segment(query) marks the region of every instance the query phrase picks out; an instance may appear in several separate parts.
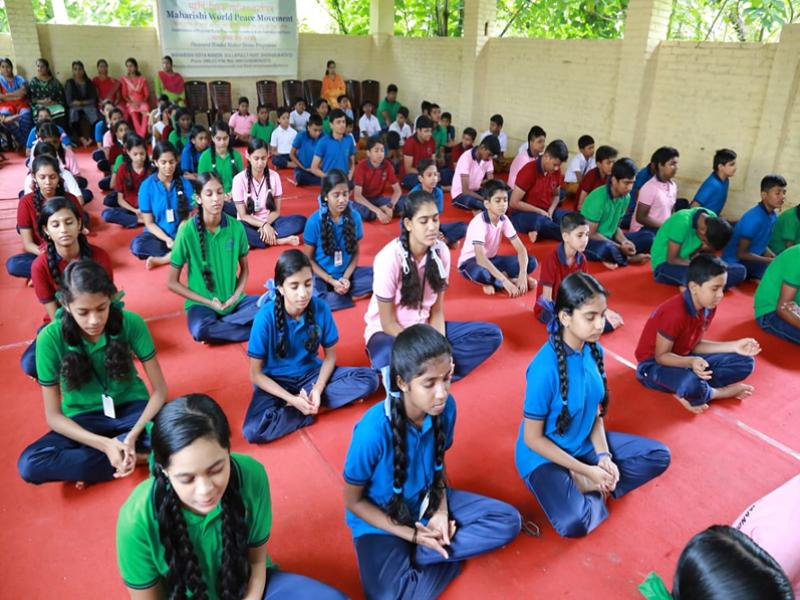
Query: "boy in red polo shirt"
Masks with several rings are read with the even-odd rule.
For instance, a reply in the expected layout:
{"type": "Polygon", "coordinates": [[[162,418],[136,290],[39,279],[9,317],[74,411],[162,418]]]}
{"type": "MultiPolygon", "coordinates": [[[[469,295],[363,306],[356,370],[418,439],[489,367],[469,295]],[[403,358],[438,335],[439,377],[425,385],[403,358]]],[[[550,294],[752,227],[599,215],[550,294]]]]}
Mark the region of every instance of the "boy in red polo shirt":
{"type": "Polygon", "coordinates": [[[408,138],[403,146],[403,171],[404,175],[401,182],[402,187],[407,190],[412,188],[418,184],[418,173],[416,167],[421,160],[428,159],[435,159],[436,149],[436,144],[432,137],[433,122],[430,118],[424,115],[420,115],[417,119],[416,128],[414,135],[408,138]]]}
{"type": "Polygon", "coordinates": [[[510,201],[510,206],[514,211],[510,218],[517,232],[527,233],[533,243],[540,234],[543,238],[557,240],[562,239],[558,222],[565,211],[558,209],[562,179],[560,168],[562,162],[566,161],[568,156],[567,147],[563,140],[557,139],[548,144],[543,154],[523,167],[518,173],[510,201]]]}
{"type": "Polygon", "coordinates": [[[581,210],[586,196],[597,188],[606,184],[611,175],[612,167],[618,156],[618,152],[615,148],[603,145],[598,148],[595,155],[596,166],[587,172],[579,184],[577,196],[578,200],[577,205],[577,210],[581,210]]]}
{"type": "Polygon", "coordinates": [[[728,274],[725,263],[719,258],[710,254],[699,254],[692,259],[687,272],[688,289],[659,305],[649,318],[641,335],[635,354],[638,361],[637,379],[648,388],[673,394],[688,411],[699,414],[708,409],[710,401],[725,398],[744,399],[753,393],[754,387],[741,382],[752,373],[755,363],[753,358],[761,349],[757,341],[751,338],[722,342],[706,340],[704,336],[714,317],[717,306],[722,299],[728,274]]]}
{"type": "Polygon", "coordinates": [[[450,168],[454,170],[457,163],[463,153],[472,149],[477,137],[477,132],[473,127],[468,127],[463,130],[462,135],[461,142],[452,147],[450,153],[450,168]]]}
{"type": "Polygon", "coordinates": [[[372,221],[377,219],[384,224],[388,224],[398,210],[398,204],[401,194],[401,190],[391,163],[385,159],[385,150],[383,137],[372,137],[367,140],[367,157],[360,162],[356,168],[353,176],[354,188],[354,202],[353,207],[361,216],[364,221],[372,221]],[[390,199],[383,195],[387,185],[392,186],[392,195],[390,199]]]}

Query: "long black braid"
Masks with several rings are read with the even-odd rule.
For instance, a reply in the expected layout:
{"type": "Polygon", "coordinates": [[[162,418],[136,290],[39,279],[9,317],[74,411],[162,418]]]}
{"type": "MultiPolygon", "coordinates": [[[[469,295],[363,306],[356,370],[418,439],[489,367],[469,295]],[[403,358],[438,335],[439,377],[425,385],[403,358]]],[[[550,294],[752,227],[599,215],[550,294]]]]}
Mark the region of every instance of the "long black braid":
{"type": "MultiPolygon", "coordinates": [[[[255,196],[256,196],[253,184],[252,166],[248,163],[246,170],[247,186],[246,213],[252,215],[255,211],[255,196]]],[[[269,169],[265,169],[264,174],[265,181],[267,188],[267,193],[265,207],[271,212],[275,210],[275,201],[271,186],[269,169]]],[[[262,141],[257,138],[253,138],[259,141],[262,141]]]]}
{"type": "Polygon", "coordinates": [[[569,383],[567,367],[565,342],[563,340],[563,331],[560,329],[558,333],[551,337],[556,353],[561,400],[562,402],[561,409],[556,422],[556,434],[563,435],[570,426],[572,421],[572,416],[569,411],[568,406],[568,397],[569,383]]]}
{"type": "Polygon", "coordinates": [[[34,196],[33,201],[34,207],[37,217],[41,212],[43,204],[45,200],[42,194],[39,186],[35,179],[35,175],[41,169],[49,166],[58,176],[58,182],[54,196],[64,196],[64,187],[63,180],[60,173],[60,166],[58,161],[55,157],[48,154],[42,154],[33,161],[31,168],[31,172],[33,176],[33,184],[32,182],[34,196]]]}
{"type": "MultiPolygon", "coordinates": [[[[355,224],[349,204],[343,212],[340,217],[343,221],[343,233],[345,249],[348,254],[352,255],[356,253],[358,249],[355,224]]],[[[333,256],[338,249],[335,237],[335,226],[329,210],[326,210],[322,220],[322,244],[324,253],[329,256],[333,256]]]]}
{"type": "MultiPolygon", "coordinates": [[[[46,231],[48,220],[59,211],[63,209],[70,210],[79,224],[82,218],[75,205],[64,197],[56,196],[47,201],[44,205],[39,215],[37,224],[41,239],[46,240],[46,253],[48,268],[52,278],[58,288],[62,287],[62,276],[59,266],[62,257],[58,253],[54,241],[47,235],[46,231]]],[[[91,259],[93,254],[87,238],[80,232],[78,236],[79,250],[79,259],[91,259]]]]}
{"type": "Polygon", "coordinates": [[[422,281],[420,280],[416,261],[410,248],[409,231],[404,224],[406,220],[411,221],[423,204],[428,203],[435,204],[435,200],[431,194],[423,191],[417,191],[409,195],[404,206],[403,215],[401,221],[401,232],[399,239],[402,248],[407,255],[408,267],[407,272],[403,271],[402,278],[400,304],[406,307],[420,308],[424,295],[424,284],[427,283],[436,294],[440,293],[446,288],[447,284],[446,278],[441,277],[434,260],[434,253],[438,253],[438,242],[429,248],[422,281]]]}
{"type": "Polygon", "coordinates": [[[604,366],[604,359],[597,344],[595,343],[588,343],[592,355],[595,361],[603,382],[604,390],[604,396],[601,402],[601,406],[599,415],[604,418],[607,413],[610,400],[607,378],[604,366]]]}
{"type": "Polygon", "coordinates": [[[202,204],[198,203],[197,207],[198,211],[194,218],[195,224],[197,230],[201,252],[202,265],[201,270],[204,282],[209,292],[215,291],[215,284],[212,273],[209,266],[207,254],[206,237],[206,230],[203,211],[202,204]]]}
{"type": "MultiPolygon", "coordinates": [[[[309,259],[302,251],[295,249],[290,249],[281,254],[276,263],[274,281],[276,286],[282,286],[286,279],[301,270],[307,268],[311,272],[311,264],[309,259]]],[[[286,327],[286,313],[284,295],[277,290],[274,302],[274,316],[277,335],[277,343],[276,352],[279,357],[285,358],[287,354],[287,343],[285,331],[286,327]]],[[[304,346],[309,353],[316,354],[320,343],[320,329],[315,320],[313,298],[303,312],[308,333],[304,346]]]]}

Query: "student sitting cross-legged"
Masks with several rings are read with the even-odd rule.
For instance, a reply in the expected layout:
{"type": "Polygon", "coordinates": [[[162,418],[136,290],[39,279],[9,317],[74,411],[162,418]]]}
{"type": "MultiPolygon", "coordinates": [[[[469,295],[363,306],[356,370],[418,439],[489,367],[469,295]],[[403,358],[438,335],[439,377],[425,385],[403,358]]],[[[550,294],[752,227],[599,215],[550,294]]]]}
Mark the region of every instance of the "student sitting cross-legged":
{"type": "Polygon", "coordinates": [[[674,148],[670,147],[661,147],[653,154],[652,163],[654,170],[653,176],[638,190],[635,209],[630,225],[630,232],[637,232],[643,229],[655,233],[662,224],[672,215],[676,208],[678,187],[674,179],[678,169],[679,152],[674,148]]]}
{"type": "Polygon", "coordinates": [[[796,245],[781,253],[768,266],[759,284],[754,297],[755,318],[760,327],[767,332],[800,345],[800,245],[796,245]]]}
{"type": "Polygon", "coordinates": [[[713,171],[706,179],[695,194],[691,207],[697,207],[702,206],[721,216],[727,200],[730,179],[736,172],[737,167],[736,163],[737,155],[732,149],[721,149],[716,151],[713,158],[713,171]]]}
{"type": "Polygon", "coordinates": [[[576,209],[580,211],[587,196],[596,189],[606,184],[611,176],[613,166],[616,161],[618,156],[618,152],[615,148],[605,145],[599,146],[595,154],[596,160],[596,165],[583,176],[578,186],[576,209]]]}
{"type": "Polygon", "coordinates": [[[383,224],[388,224],[401,209],[399,205],[402,192],[393,167],[389,161],[385,159],[385,139],[381,137],[369,137],[366,142],[367,156],[358,163],[353,176],[354,190],[354,201],[352,207],[361,217],[365,221],[379,220],[383,224]],[[391,187],[392,193],[390,197],[383,195],[387,186],[391,187]]]}
{"type": "Polygon", "coordinates": [[[320,177],[310,171],[317,145],[322,135],[323,122],[320,114],[312,114],[309,118],[306,129],[298,134],[292,142],[292,147],[290,153],[290,158],[295,165],[294,174],[295,183],[299,186],[314,185],[320,185],[320,177]]]}
{"type": "Polygon", "coordinates": [[[348,181],[352,178],[355,166],[355,143],[353,137],[347,133],[347,118],[341,109],[335,109],[330,112],[331,133],[320,138],[315,147],[313,159],[309,171],[321,180],[329,172],[334,169],[338,169],[344,172],[347,176],[348,181]]]}
{"type": "Polygon", "coordinates": [[[708,340],[704,337],[716,313],[716,308],[722,299],[727,277],[726,265],[719,258],[709,254],[699,254],[692,259],[687,272],[686,290],[658,306],[649,318],[643,330],[636,349],[637,366],[637,379],[645,386],[655,390],[672,393],[687,410],[697,414],[709,409],[709,401],[726,398],[744,399],[753,393],[754,387],[741,382],[751,374],[755,365],[753,357],[761,351],[757,341],[751,338],[722,342],[708,340]]]}
{"type": "Polygon", "coordinates": [[[489,135],[482,139],[478,146],[462,154],[456,164],[451,190],[453,206],[467,210],[484,212],[484,199],[481,193],[481,186],[484,182],[493,179],[493,157],[500,153],[500,145],[496,136],[489,135]]]}
{"type": "MultiPolygon", "coordinates": [[[[419,191],[423,191],[433,195],[440,216],[444,210],[443,193],[441,188],[438,184],[440,180],[438,168],[434,159],[423,159],[417,164],[418,176],[418,184],[411,189],[410,194],[419,191]]],[[[459,221],[444,223],[439,221],[439,239],[445,242],[449,247],[453,247],[457,242],[465,237],[468,228],[466,223],[459,221]]]]}
{"type": "Polygon", "coordinates": [[[528,132],[527,142],[523,143],[511,164],[509,169],[508,182],[509,187],[513,190],[515,186],[517,176],[523,167],[537,158],[544,152],[546,144],[546,132],[539,125],[533,125],[528,132]]]}
{"type": "Polygon", "coordinates": [[[787,249],[800,243],[800,206],[795,206],[781,212],[778,217],[773,228],[768,247],[776,256],[787,249]]]}

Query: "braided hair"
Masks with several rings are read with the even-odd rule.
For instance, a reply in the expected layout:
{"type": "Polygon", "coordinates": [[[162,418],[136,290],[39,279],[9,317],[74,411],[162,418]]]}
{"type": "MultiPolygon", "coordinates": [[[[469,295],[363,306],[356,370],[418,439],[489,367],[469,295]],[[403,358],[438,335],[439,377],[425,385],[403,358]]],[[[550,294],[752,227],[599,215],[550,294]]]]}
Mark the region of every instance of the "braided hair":
{"type": "MultiPolygon", "coordinates": [[[[61,196],[57,196],[48,200],[44,205],[38,217],[37,224],[41,239],[46,240],[47,246],[46,250],[47,264],[52,278],[58,288],[62,288],[62,276],[59,266],[62,257],[58,253],[54,241],[46,233],[49,219],[58,212],[65,209],[72,212],[78,224],[82,223],[82,217],[77,208],[72,202],[61,196]]],[[[85,235],[79,232],[78,237],[80,259],[92,259],[91,247],[85,235]]]]}
{"type": "MultiPolygon", "coordinates": [[[[210,594],[202,574],[200,563],[188,533],[188,527],[182,511],[183,505],[171,484],[165,470],[169,467],[172,456],[197,440],[204,438],[213,440],[230,452],[230,428],[226,417],[219,405],[210,397],[204,394],[189,394],[166,404],[153,420],[152,439],[154,485],[152,498],[168,569],[166,579],[167,594],[170,599],[185,599],[189,593],[195,598],[208,598],[210,594]]],[[[222,600],[240,600],[246,591],[251,571],[247,553],[249,530],[247,515],[241,493],[242,483],[238,465],[231,459],[229,480],[221,501],[222,525],[222,558],[218,574],[218,587],[215,594],[222,600]]]]}
{"type": "MultiPolygon", "coordinates": [[[[287,278],[307,268],[311,272],[311,264],[309,258],[301,251],[297,249],[291,249],[282,253],[276,262],[275,269],[274,282],[276,287],[281,287],[287,278]]],[[[278,290],[274,302],[274,316],[278,339],[276,351],[278,356],[284,359],[287,355],[286,322],[285,295],[278,290]]],[[[309,335],[304,343],[305,349],[312,354],[316,354],[320,343],[320,330],[315,321],[314,312],[314,304],[312,298],[304,312],[305,321],[309,335]]]]}
{"type": "Polygon", "coordinates": [[[438,252],[435,244],[428,249],[426,262],[422,282],[419,277],[416,260],[410,248],[409,230],[406,221],[411,221],[423,204],[430,203],[436,206],[435,198],[429,193],[422,190],[410,193],[404,204],[401,222],[401,232],[399,240],[403,250],[407,254],[408,266],[407,272],[403,272],[402,279],[400,305],[408,307],[419,308],[422,304],[424,293],[424,286],[426,282],[430,285],[433,291],[438,294],[446,288],[447,280],[441,276],[438,269],[434,264],[433,254],[438,252]]]}
{"type": "MultiPolygon", "coordinates": [[[[393,494],[385,508],[387,514],[394,523],[413,527],[418,517],[411,513],[402,491],[407,477],[408,462],[407,443],[408,420],[403,395],[398,388],[398,379],[407,384],[424,373],[430,361],[445,356],[452,359],[452,349],[447,339],[434,328],[426,324],[417,324],[405,329],[396,337],[392,348],[389,392],[390,398],[389,416],[392,436],[393,458],[393,494]]],[[[432,416],[432,424],[435,438],[434,451],[434,474],[432,484],[428,491],[429,501],[426,511],[422,518],[429,518],[438,509],[447,486],[444,475],[444,458],[446,442],[446,434],[442,415],[432,416]]]]}
{"type": "Polygon", "coordinates": [[[189,198],[187,198],[184,190],[183,181],[179,169],[179,157],[174,145],[167,141],[160,141],[153,147],[152,161],[155,165],[162,155],[167,153],[171,153],[176,161],[176,169],[173,175],[173,181],[176,187],[177,201],[177,214],[181,222],[187,219],[189,215],[189,198]]]}
{"type": "Polygon", "coordinates": [[[35,179],[35,176],[39,170],[45,167],[50,167],[58,176],[58,182],[55,194],[57,196],[64,196],[64,189],[63,180],[60,174],[60,166],[57,158],[48,154],[42,154],[33,160],[31,171],[33,177],[34,208],[37,215],[41,213],[42,207],[44,200],[39,186],[35,179]]]}
{"type": "MultiPolygon", "coordinates": [[[[568,275],[561,283],[556,296],[554,311],[554,318],[558,320],[558,316],[563,312],[570,315],[588,301],[598,295],[608,296],[608,292],[593,276],[579,272],[568,275]]],[[[563,326],[559,319],[557,332],[550,336],[556,353],[562,406],[556,422],[556,433],[563,436],[571,425],[572,417],[568,408],[568,396],[569,386],[566,355],[566,344],[563,338],[563,326]]],[[[600,405],[600,417],[606,416],[610,399],[603,359],[599,346],[593,342],[588,342],[591,353],[595,361],[604,386],[604,395],[600,405]]]]}
{"type": "MultiPolygon", "coordinates": [[[[215,291],[215,283],[208,262],[206,240],[206,229],[202,202],[198,200],[197,205],[198,211],[194,218],[194,223],[197,230],[200,244],[202,263],[202,274],[204,282],[209,292],[215,291]]],[[[194,183],[196,193],[200,196],[205,185],[213,181],[223,185],[218,175],[213,172],[200,173],[194,183]]],[[[224,213],[222,218],[225,218],[224,213]]]]}
{"type": "Polygon", "coordinates": [[[136,133],[132,132],[125,135],[125,148],[126,152],[123,155],[123,161],[125,165],[125,177],[122,183],[126,191],[135,192],[133,178],[133,168],[132,159],[129,153],[136,147],[142,147],[145,151],[145,159],[144,166],[145,174],[149,174],[152,169],[152,164],[147,155],[147,149],[145,140],[136,133]]]}
{"type": "MultiPolygon", "coordinates": [[[[217,121],[210,128],[210,134],[212,138],[219,132],[224,132],[229,136],[228,153],[227,155],[231,165],[232,176],[235,176],[238,172],[238,167],[235,158],[235,152],[232,147],[231,143],[230,128],[224,121],[217,121]]],[[[211,158],[211,167],[212,171],[216,171],[216,162],[217,158],[215,144],[213,142],[209,145],[209,149],[211,158]]]]}
{"type": "MultiPolygon", "coordinates": [[[[91,260],[81,259],[70,262],[63,274],[62,305],[68,308],[79,294],[103,294],[111,300],[116,296],[118,290],[103,267],[91,260]]],[[[69,348],[62,361],[61,374],[69,390],[79,389],[91,379],[93,372],[89,356],[83,351],[83,332],[69,310],[65,310],[61,320],[62,337],[69,348]]],[[[131,349],[125,340],[118,338],[123,328],[123,314],[121,309],[111,302],[104,332],[107,336],[107,343],[105,355],[105,370],[110,379],[121,381],[129,378],[134,371],[131,359],[131,349]]]]}
{"type": "Polygon", "coordinates": [[[191,112],[185,107],[177,107],[173,115],[173,119],[175,127],[174,129],[177,133],[177,140],[176,149],[180,152],[182,152],[184,146],[182,137],[185,135],[189,136],[192,128],[191,123],[188,132],[180,128],[180,119],[185,116],[189,116],[191,119],[191,112]]]}
{"type": "MultiPolygon", "coordinates": [[[[254,194],[252,167],[249,160],[246,170],[247,188],[246,210],[247,214],[253,214],[255,211],[255,202],[257,194],[254,194]]],[[[264,171],[265,182],[267,187],[266,208],[270,211],[274,211],[276,206],[273,193],[272,193],[270,172],[268,166],[264,171]]],[[[267,151],[269,157],[269,145],[261,139],[256,137],[251,137],[248,146],[248,155],[252,156],[254,152],[263,149],[267,151]]]]}
{"type": "MultiPolygon", "coordinates": [[[[338,249],[336,244],[334,222],[330,215],[330,210],[327,198],[328,194],[338,185],[349,185],[347,175],[341,169],[331,169],[322,180],[320,200],[321,207],[322,245],[324,253],[329,256],[333,256],[338,249]]],[[[343,223],[344,250],[350,255],[356,254],[358,247],[358,243],[354,218],[348,204],[341,216],[343,223]]]]}

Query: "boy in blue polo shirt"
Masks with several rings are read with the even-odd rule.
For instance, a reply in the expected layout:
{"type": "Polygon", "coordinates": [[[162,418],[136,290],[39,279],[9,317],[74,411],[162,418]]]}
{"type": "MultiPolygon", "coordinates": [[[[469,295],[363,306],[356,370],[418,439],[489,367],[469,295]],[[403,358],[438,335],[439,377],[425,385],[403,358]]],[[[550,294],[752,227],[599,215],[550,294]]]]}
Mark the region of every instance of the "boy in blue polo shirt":
{"type": "Polygon", "coordinates": [[[695,194],[691,207],[703,207],[711,210],[718,215],[721,214],[727,200],[730,179],[735,173],[737,168],[736,161],[737,156],[734,150],[728,149],[721,149],[716,151],[713,160],[713,171],[703,183],[695,194]]]}
{"type": "Polygon", "coordinates": [[[686,290],[663,303],[655,310],[646,323],[635,352],[638,362],[637,379],[648,388],[673,394],[686,409],[698,415],[709,408],[708,403],[713,400],[728,398],[743,399],[753,394],[754,387],[741,382],[752,373],[755,363],[753,358],[761,349],[756,339],[748,338],[725,342],[710,341],[704,337],[715,315],[716,308],[721,301],[728,276],[725,263],[717,257],[709,254],[700,254],[692,259],[688,269],[686,290]]]}
{"type": "Polygon", "coordinates": [[[294,171],[295,181],[298,186],[313,185],[319,185],[320,181],[319,177],[312,172],[311,169],[317,145],[321,137],[323,122],[322,117],[318,114],[314,114],[309,117],[306,129],[298,134],[292,143],[292,148],[290,152],[291,160],[297,165],[294,171]]]}
{"type": "Polygon", "coordinates": [[[309,171],[321,179],[328,172],[333,169],[339,169],[348,174],[348,179],[352,179],[355,166],[355,143],[352,136],[346,134],[347,124],[347,117],[342,109],[335,109],[330,112],[331,134],[322,137],[317,143],[309,171]]]}
{"type": "Polygon", "coordinates": [[[780,175],[766,175],[761,182],[761,202],[746,212],[734,228],[733,235],[723,251],[722,257],[726,262],[742,264],[746,269],[748,278],[760,279],[769,264],[775,256],[768,246],[777,217],[776,211],[785,203],[787,181],[780,175]]]}

